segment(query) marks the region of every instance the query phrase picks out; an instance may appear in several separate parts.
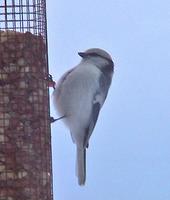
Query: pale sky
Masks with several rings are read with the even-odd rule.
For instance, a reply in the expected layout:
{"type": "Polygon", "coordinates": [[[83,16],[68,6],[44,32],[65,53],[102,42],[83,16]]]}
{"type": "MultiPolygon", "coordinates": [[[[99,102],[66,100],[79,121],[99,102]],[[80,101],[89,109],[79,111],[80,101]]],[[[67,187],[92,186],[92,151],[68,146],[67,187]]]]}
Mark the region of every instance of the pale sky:
{"type": "MultiPolygon", "coordinates": [[[[152,0],[148,1],[124,0],[109,0],[101,1],[93,0],[80,1],[76,0],[70,1],[63,0],[53,1],[48,0],[47,3],[49,56],[50,72],[56,81],[63,73],[80,62],[80,58],[77,54],[78,51],[83,51],[89,48],[96,47],[103,48],[111,54],[115,63],[115,72],[108,97],[103,107],[96,127],[90,140],[90,145],[87,151],[87,179],[85,187],[78,186],[75,174],[75,147],[71,139],[69,132],[62,122],[57,122],[52,125],[53,164],[54,200],[145,200],[170,200],[170,0],[152,0]]],[[[51,106],[51,115],[57,117],[52,104],[51,106]]]]}

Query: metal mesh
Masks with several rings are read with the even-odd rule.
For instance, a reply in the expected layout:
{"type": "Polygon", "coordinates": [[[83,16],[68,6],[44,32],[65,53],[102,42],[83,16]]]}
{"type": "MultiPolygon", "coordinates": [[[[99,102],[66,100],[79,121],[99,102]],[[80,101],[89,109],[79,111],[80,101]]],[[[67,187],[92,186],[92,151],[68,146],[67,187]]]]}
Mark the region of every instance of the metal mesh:
{"type": "Polygon", "coordinates": [[[46,29],[46,13],[45,0],[1,0],[0,3],[0,200],[52,200],[52,184],[51,155],[51,140],[49,114],[49,105],[48,82],[47,83],[48,71],[46,29]]]}
{"type": "Polygon", "coordinates": [[[30,32],[34,34],[40,34],[45,37],[46,35],[46,21],[45,0],[1,0],[0,7],[0,28],[3,29],[10,29],[15,31],[26,32],[26,31],[30,32]]]}

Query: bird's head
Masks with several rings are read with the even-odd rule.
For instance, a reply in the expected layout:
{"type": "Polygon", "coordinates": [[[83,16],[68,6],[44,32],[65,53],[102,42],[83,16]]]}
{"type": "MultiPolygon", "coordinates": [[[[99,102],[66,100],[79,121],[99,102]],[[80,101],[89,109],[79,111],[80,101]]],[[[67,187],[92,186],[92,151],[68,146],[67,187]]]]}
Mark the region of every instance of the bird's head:
{"type": "Polygon", "coordinates": [[[110,55],[105,51],[99,48],[93,48],[89,49],[84,52],[79,52],[78,55],[82,57],[83,61],[86,60],[84,61],[92,62],[93,64],[98,66],[99,67],[107,66],[109,65],[113,67],[113,61],[110,55]]]}

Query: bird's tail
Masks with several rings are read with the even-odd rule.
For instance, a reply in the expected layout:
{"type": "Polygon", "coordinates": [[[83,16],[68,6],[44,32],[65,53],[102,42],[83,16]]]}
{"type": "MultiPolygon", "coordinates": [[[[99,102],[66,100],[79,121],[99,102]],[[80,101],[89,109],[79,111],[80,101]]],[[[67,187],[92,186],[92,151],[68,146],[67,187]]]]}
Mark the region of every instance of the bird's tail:
{"type": "Polygon", "coordinates": [[[85,148],[81,148],[77,147],[77,155],[76,172],[78,179],[79,186],[80,185],[85,185],[86,177],[86,150],[85,148]]]}

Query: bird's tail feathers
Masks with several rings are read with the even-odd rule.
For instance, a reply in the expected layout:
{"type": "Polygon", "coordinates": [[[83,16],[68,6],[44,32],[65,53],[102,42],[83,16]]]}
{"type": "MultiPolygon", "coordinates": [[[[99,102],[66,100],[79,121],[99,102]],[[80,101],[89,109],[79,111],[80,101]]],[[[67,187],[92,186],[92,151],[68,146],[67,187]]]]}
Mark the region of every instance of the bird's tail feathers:
{"type": "Polygon", "coordinates": [[[81,148],[77,147],[77,154],[76,169],[76,174],[78,178],[78,181],[79,185],[85,185],[86,177],[86,150],[85,148],[81,148]]]}

